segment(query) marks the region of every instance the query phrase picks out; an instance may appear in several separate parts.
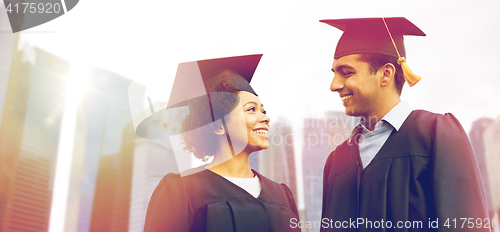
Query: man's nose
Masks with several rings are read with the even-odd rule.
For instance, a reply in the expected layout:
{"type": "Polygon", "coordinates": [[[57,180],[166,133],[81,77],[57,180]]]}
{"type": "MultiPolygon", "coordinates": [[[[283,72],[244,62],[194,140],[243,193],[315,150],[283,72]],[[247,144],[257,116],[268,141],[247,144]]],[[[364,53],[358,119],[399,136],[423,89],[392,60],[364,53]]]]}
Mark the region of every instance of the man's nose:
{"type": "Polygon", "coordinates": [[[333,80],[332,80],[330,88],[332,92],[340,91],[340,90],[344,88],[344,82],[343,78],[335,74],[333,80]]]}

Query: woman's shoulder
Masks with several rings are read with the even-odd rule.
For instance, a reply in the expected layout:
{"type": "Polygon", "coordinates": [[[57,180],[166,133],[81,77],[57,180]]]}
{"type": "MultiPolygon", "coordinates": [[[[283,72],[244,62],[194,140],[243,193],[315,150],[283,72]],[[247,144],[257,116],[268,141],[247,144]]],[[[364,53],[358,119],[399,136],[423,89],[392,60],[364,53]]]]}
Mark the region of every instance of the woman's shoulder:
{"type": "Polygon", "coordinates": [[[169,173],[160,180],[150,199],[147,211],[144,231],[188,231],[189,225],[189,215],[190,205],[188,200],[184,181],[180,174],[169,173]]]}
{"type": "Polygon", "coordinates": [[[293,200],[293,195],[290,189],[287,185],[283,183],[279,183],[270,179],[255,171],[254,172],[259,178],[262,184],[262,189],[268,191],[273,197],[280,198],[286,197],[287,198],[292,198],[293,200]]]}
{"type": "Polygon", "coordinates": [[[182,196],[185,191],[185,184],[183,179],[180,174],[174,173],[168,173],[160,180],[154,191],[153,196],[166,196],[164,195],[170,196],[175,195],[182,196]]]}
{"type": "Polygon", "coordinates": [[[281,184],[272,180],[268,178],[256,171],[252,169],[252,170],[256,176],[257,175],[261,182],[264,187],[264,185],[268,188],[280,188],[281,184]]]}
{"type": "Polygon", "coordinates": [[[177,173],[170,173],[166,174],[162,179],[161,182],[168,182],[179,181],[181,177],[181,174],[177,173]]]}
{"type": "Polygon", "coordinates": [[[200,166],[188,169],[183,171],[179,174],[181,177],[185,177],[200,173],[203,173],[207,170],[205,166],[203,165],[201,166],[200,166]]]}
{"type": "Polygon", "coordinates": [[[199,167],[193,168],[182,171],[184,172],[178,173],[169,173],[164,176],[160,181],[158,185],[166,186],[184,184],[184,182],[188,181],[192,177],[203,175],[204,171],[208,170],[205,167],[201,166],[199,167]]]}
{"type": "Polygon", "coordinates": [[[285,184],[276,182],[266,177],[255,171],[253,172],[258,176],[261,181],[262,185],[262,191],[266,191],[269,195],[270,199],[269,200],[281,205],[283,205],[290,209],[295,215],[298,219],[298,212],[293,194],[289,187],[285,184]]]}

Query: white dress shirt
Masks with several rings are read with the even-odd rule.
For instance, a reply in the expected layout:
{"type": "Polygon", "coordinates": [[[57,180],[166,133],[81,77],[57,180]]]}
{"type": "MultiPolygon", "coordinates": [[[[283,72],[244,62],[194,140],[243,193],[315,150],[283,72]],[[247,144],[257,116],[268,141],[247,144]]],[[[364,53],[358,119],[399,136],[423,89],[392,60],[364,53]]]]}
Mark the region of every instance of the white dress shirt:
{"type": "Polygon", "coordinates": [[[398,131],[406,119],[410,114],[412,110],[410,106],[407,102],[400,102],[395,106],[378,122],[376,124],[373,131],[370,131],[365,127],[363,119],[362,121],[361,119],[357,126],[353,132],[353,136],[355,134],[359,125],[363,128],[358,145],[361,161],[364,169],[367,167],[387,140],[391,134],[393,130],[398,131]]]}

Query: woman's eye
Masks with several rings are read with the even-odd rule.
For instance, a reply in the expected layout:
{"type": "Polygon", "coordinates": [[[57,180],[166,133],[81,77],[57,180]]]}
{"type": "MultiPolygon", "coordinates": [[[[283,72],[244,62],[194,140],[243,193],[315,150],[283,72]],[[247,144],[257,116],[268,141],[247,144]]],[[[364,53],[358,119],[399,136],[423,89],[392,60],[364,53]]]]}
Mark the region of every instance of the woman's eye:
{"type": "Polygon", "coordinates": [[[255,107],[252,107],[247,110],[247,111],[251,111],[255,112],[255,107]]]}
{"type": "Polygon", "coordinates": [[[265,111],[262,111],[263,114],[267,114],[267,111],[263,110],[265,111]]]}

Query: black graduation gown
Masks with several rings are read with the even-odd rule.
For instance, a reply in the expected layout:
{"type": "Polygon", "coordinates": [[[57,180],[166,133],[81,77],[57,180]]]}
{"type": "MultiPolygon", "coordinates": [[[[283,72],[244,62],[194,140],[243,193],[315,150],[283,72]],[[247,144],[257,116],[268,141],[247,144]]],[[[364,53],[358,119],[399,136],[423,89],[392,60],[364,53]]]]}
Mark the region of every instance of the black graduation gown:
{"type": "Polygon", "coordinates": [[[482,220],[482,224],[486,225],[487,211],[482,181],[476,159],[467,136],[457,119],[451,114],[434,114],[420,109],[411,113],[398,131],[394,130],[370,164],[363,170],[359,160],[359,151],[357,146],[346,141],[337,147],[327,159],[324,171],[322,219],[328,221],[328,225],[323,224],[322,231],[462,231],[489,231],[489,229],[470,229],[470,220],[476,225],[476,220],[482,220]],[[438,219],[438,229],[429,228],[429,217],[431,222],[438,219]],[[381,220],[387,223],[383,227],[388,227],[389,220],[393,228],[382,228],[381,220]],[[353,228],[351,222],[357,220],[361,223],[353,228]],[[396,228],[399,221],[406,224],[398,224],[408,228],[396,228]],[[470,218],[464,225],[460,218],[470,218]],[[366,221],[372,221],[371,228],[366,221]],[[420,227],[418,221],[422,221],[421,228],[415,228],[420,227]],[[349,223],[340,224],[336,221],[349,223]]]}
{"type": "Polygon", "coordinates": [[[228,232],[235,231],[239,232],[274,231],[300,231],[300,229],[291,230],[290,222],[291,218],[298,218],[298,214],[293,196],[289,188],[285,185],[274,182],[254,171],[261,181],[262,189],[259,197],[255,198],[243,189],[224,178],[204,168],[204,170],[191,175],[182,177],[178,174],[170,173],[162,179],[151,197],[147,212],[144,231],[148,232],[152,231],[193,232],[203,231],[210,232],[228,232]]]}

